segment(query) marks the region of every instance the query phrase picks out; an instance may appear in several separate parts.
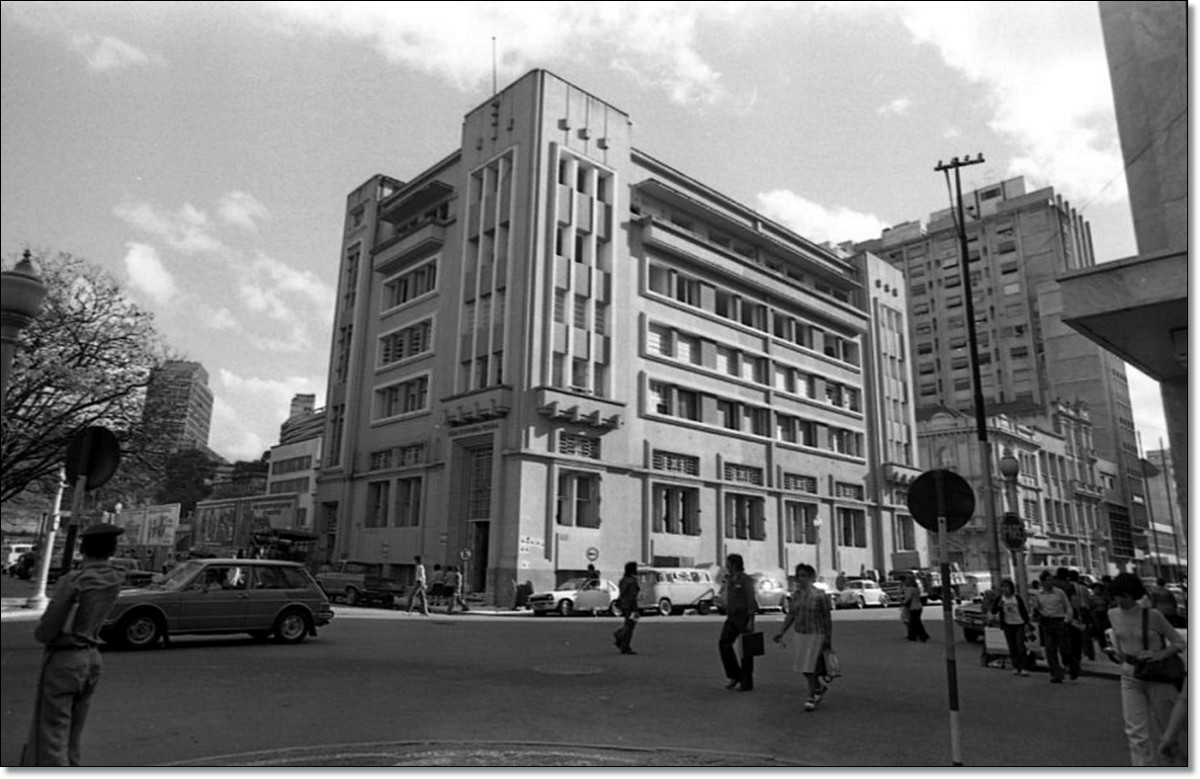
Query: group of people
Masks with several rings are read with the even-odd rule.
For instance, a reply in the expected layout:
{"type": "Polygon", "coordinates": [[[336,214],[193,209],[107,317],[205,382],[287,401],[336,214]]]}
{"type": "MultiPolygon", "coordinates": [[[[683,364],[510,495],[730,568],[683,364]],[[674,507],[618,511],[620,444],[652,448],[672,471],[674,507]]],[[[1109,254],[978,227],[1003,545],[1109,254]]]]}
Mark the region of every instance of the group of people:
{"type": "Polygon", "coordinates": [[[422,615],[430,616],[429,605],[439,606],[445,603],[447,615],[453,613],[455,606],[460,606],[463,612],[470,610],[463,596],[464,581],[462,573],[457,566],[448,565],[443,569],[440,564],[435,564],[433,578],[430,582],[420,554],[414,557],[415,574],[413,586],[409,594],[407,613],[411,614],[419,598],[422,615]]]}

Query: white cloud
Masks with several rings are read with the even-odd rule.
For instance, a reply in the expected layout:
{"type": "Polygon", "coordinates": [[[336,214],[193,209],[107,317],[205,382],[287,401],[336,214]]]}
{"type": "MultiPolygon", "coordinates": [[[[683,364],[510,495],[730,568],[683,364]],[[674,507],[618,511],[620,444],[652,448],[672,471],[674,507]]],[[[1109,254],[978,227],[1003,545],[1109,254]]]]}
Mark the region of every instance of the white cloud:
{"type": "Polygon", "coordinates": [[[213,423],[210,446],[225,457],[233,459],[255,460],[278,441],[279,426],[287,418],[292,397],[298,393],[322,394],[324,386],[317,378],[293,376],[277,380],[241,376],[225,368],[217,370],[214,391],[213,423]]]}
{"type": "Polygon", "coordinates": [[[1162,402],[1160,383],[1130,365],[1127,365],[1127,377],[1130,395],[1130,400],[1136,429],[1142,434],[1143,450],[1159,449],[1159,438],[1169,448],[1167,428],[1162,402]]]}
{"type": "Polygon", "coordinates": [[[942,136],[944,139],[951,140],[961,137],[961,131],[956,127],[949,127],[944,131],[942,136]]]}
{"type": "Polygon", "coordinates": [[[903,115],[907,113],[912,103],[911,99],[906,97],[901,97],[892,100],[876,109],[877,113],[881,115],[903,115]]]}
{"type": "Polygon", "coordinates": [[[253,261],[235,266],[238,294],[244,305],[253,312],[262,314],[290,326],[291,332],[286,340],[256,334],[250,338],[257,347],[271,351],[299,351],[312,345],[311,328],[325,330],[328,326],[334,310],[335,290],[308,271],[302,271],[260,252],[253,261]]]}
{"type": "Polygon", "coordinates": [[[775,190],[757,195],[758,211],[769,218],[779,222],[804,237],[818,243],[828,242],[839,243],[849,240],[860,241],[879,237],[882,230],[889,225],[873,215],[854,211],[844,207],[828,208],[787,190],[775,190]]]}
{"type": "Polygon", "coordinates": [[[141,230],[164,240],[174,249],[190,254],[221,250],[223,246],[220,240],[211,234],[209,217],[203,212],[190,204],[184,204],[175,214],[157,210],[149,204],[126,202],[115,207],[114,212],[118,217],[141,230]]]}
{"type": "Polygon", "coordinates": [[[166,306],[177,296],[179,289],[172,274],[168,270],[154,247],[141,243],[129,242],[127,248],[124,263],[131,288],[142,292],[151,298],[157,305],[166,306]]]}
{"type": "Polygon", "coordinates": [[[251,195],[241,191],[233,191],[223,196],[218,205],[218,212],[221,218],[227,223],[244,229],[251,232],[257,232],[257,222],[267,220],[271,217],[268,208],[251,195]]]}
{"type": "Polygon", "coordinates": [[[100,36],[81,31],[77,31],[69,34],[68,40],[70,48],[83,56],[91,70],[97,72],[109,72],[136,65],[147,64],[151,59],[140,49],[112,36],[100,36]]]}
{"type": "Polygon", "coordinates": [[[697,26],[703,21],[718,21],[726,33],[749,26],[763,13],[758,4],[662,2],[648,3],[505,2],[491,3],[279,2],[267,7],[291,29],[345,37],[368,42],[392,63],[411,67],[446,80],[464,92],[488,83],[493,73],[492,38],[496,38],[498,71],[504,81],[552,59],[608,59],[613,66],[666,93],[677,103],[712,103],[724,97],[720,75],[705,62],[697,47],[697,26]]]}
{"type": "Polygon", "coordinates": [[[1112,104],[1108,66],[1099,29],[1099,14],[1093,10],[1094,29],[1080,23],[1077,5],[1068,3],[1033,3],[1009,4],[910,2],[885,6],[897,13],[916,41],[936,47],[945,62],[969,80],[987,86],[992,117],[989,126],[1018,147],[1009,164],[1008,175],[1027,175],[1036,185],[1052,184],[1070,197],[1110,203],[1123,199],[1123,187],[1106,187],[1123,169],[1112,104]]]}

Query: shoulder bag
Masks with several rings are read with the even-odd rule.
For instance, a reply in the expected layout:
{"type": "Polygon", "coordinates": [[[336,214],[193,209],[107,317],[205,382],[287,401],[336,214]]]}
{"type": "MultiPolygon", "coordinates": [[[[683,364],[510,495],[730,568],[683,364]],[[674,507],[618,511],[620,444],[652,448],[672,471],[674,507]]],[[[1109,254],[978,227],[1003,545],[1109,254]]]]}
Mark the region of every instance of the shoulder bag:
{"type": "MultiPolygon", "coordinates": [[[[1182,688],[1186,672],[1182,658],[1177,654],[1173,654],[1165,658],[1157,660],[1142,659],[1135,662],[1133,675],[1137,679],[1144,681],[1170,683],[1178,690],[1182,688]]],[[[1143,650],[1148,649],[1148,618],[1149,610],[1142,609],[1142,640],[1143,650]]]]}

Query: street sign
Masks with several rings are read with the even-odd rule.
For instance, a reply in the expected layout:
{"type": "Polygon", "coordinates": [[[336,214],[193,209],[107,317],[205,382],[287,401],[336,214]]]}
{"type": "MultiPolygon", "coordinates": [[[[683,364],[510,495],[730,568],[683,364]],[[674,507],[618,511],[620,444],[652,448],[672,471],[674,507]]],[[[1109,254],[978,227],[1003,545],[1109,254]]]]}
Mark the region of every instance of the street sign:
{"type": "Polygon", "coordinates": [[[66,453],[66,471],[69,482],[74,485],[80,477],[86,476],[87,480],[85,489],[93,490],[105,484],[115,472],[120,462],[120,454],[119,445],[114,434],[106,428],[98,426],[90,426],[79,431],[73,436],[66,453]]]}
{"type": "Polygon", "coordinates": [[[1026,542],[1026,533],[1024,523],[1020,516],[1014,512],[1005,512],[1002,519],[1001,534],[1006,545],[1013,551],[1017,551],[1023,548],[1026,542]]]}
{"type": "Polygon", "coordinates": [[[589,547],[586,551],[585,555],[589,562],[594,562],[600,557],[600,552],[598,548],[594,547],[589,547]]]}
{"type": "Polygon", "coordinates": [[[464,562],[470,560],[472,556],[472,551],[468,548],[464,548],[460,550],[459,556],[464,562]]]}
{"type": "Polygon", "coordinates": [[[941,493],[941,505],[945,515],[947,532],[953,532],[962,528],[972,517],[975,506],[975,498],[973,490],[965,479],[952,471],[941,469],[927,471],[919,476],[910,487],[907,496],[907,505],[915,520],[925,529],[936,532],[938,528],[939,510],[939,489],[941,493]]]}

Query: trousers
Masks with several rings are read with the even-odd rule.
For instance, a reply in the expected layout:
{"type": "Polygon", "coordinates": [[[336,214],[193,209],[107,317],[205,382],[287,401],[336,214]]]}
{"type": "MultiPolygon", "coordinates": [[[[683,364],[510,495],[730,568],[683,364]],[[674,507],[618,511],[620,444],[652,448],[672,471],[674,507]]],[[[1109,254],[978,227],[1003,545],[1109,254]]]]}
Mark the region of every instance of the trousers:
{"type": "Polygon", "coordinates": [[[726,618],[718,643],[720,656],[723,664],[726,676],[730,681],[737,680],[742,688],[748,690],[753,688],[754,658],[750,656],[743,657],[739,662],[738,653],[733,647],[744,631],[743,623],[726,618]]]}
{"type": "Polygon", "coordinates": [[[1163,765],[1157,753],[1160,738],[1169,718],[1177,693],[1173,685],[1161,682],[1149,682],[1136,679],[1130,673],[1121,675],[1121,696],[1126,735],[1129,745],[1132,766],[1137,767],[1163,765]]]}
{"type": "Polygon", "coordinates": [[[99,651],[94,647],[77,649],[47,650],[44,660],[30,736],[22,760],[23,764],[37,766],[80,766],[80,743],[90,704],[101,675],[101,659],[99,651]]]}

